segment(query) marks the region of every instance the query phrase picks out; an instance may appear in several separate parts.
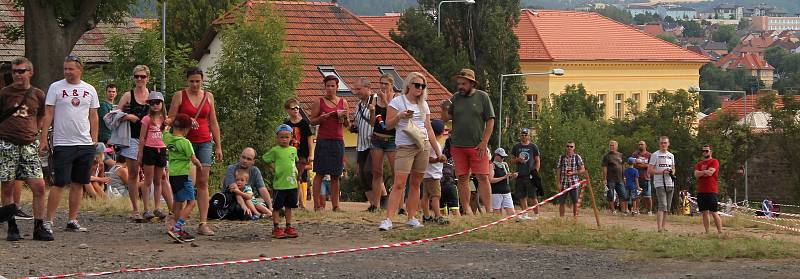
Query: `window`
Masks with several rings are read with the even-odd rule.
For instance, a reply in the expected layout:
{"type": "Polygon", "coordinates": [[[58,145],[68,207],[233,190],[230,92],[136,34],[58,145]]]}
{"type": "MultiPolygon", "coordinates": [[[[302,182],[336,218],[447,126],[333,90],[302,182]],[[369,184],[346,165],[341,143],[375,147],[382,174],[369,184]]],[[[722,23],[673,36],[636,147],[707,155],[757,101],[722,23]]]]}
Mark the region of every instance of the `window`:
{"type": "Polygon", "coordinates": [[[598,94],[598,99],[599,99],[598,103],[600,106],[603,112],[603,115],[605,115],[606,107],[606,94],[598,94]]]}
{"type": "Polygon", "coordinates": [[[403,88],[404,84],[403,85],[404,82],[400,75],[397,72],[393,66],[378,66],[378,68],[381,74],[389,74],[393,76],[394,82],[393,86],[395,91],[397,92],[401,92],[403,88]]]}
{"type": "Polygon", "coordinates": [[[638,112],[640,105],[640,93],[634,93],[632,98],[635,104],[635,106],[634,106],[638,112]]]}
{"type": "Polygon", "coordinates": [[[534,94],[528,94],[526,95],[527,99],[527,103],[529,107],[529,112],[531,115],[532,119],[538,119],[538,107],[537,103],[538,99],[538,95],[534,94]]]}
{"type": "Polygon", "coordinates": [[[648,93],[648,103],[650,103],[654,101],[655,99],[655,97],[657,93],[653,92],[649,92],[651,93],[648,93]]]}
{"type": "Polygon", "coordinates": [[[325,77],[331,75],[332,75],[336,76],[339,80],[338,89],[338,93],[336,94],[341,96],[343,95],[348,96],[346,95],[352,96],[352,92],[350,88],[349,88],[341,77],[340,77],[336,71],[333,66],[317,66],[322,76],[325,77]]]}
{"type": "Polygon", "coordinates": [[[615,117],[618,118],[622,118],[624,110],[623,107],[623,94],[615,94],[615,104],[614,102],[615,108],[615,117]]]}

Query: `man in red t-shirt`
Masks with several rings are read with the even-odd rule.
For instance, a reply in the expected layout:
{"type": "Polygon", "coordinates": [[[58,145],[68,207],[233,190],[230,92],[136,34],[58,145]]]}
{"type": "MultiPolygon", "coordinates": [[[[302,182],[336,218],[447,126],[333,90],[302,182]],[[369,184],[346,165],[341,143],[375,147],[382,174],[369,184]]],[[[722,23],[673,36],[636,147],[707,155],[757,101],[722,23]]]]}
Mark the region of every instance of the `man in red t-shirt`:
{"type": "Polygon", "coordinates": [[[697,163],[695,167],[694,175],[698,180],[697,199],[698,207],[702,214],[705,232],[709,234],[709,215],[713,216],[715,225],[719,234],[722,226],[721,220],[718,214],[718,199],[717,195],[718,191],[717,179],[719,170],[719,161],[713,158],[710,145],[706,145],[701,149],[704,159],[697,163]]]}

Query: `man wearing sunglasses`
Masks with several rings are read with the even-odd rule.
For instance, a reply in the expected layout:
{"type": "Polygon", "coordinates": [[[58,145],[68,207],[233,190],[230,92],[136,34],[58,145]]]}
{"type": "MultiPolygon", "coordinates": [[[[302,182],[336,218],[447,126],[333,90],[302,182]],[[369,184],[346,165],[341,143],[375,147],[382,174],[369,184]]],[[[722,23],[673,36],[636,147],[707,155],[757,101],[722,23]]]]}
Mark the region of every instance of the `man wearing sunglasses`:
{"type": "Polygon", "coordinates": [[[77,56],[71,55],[65,58],[63,65],[64,79],[57,81],[50,85],[45,101],[46,105],[40,140],[40,152],[45,152],[48,146],[47,142],[49,129],[53,128],[53,157],[54,183],[49,192],[47,211],[47,219],[44,223],[44,228],[52,234],[52,224],[65,187],[70,186],[68,222],[65,231],[84,232],[89,231],[78,223],[77,216],[83,193],[83,187],[90,183],[91,174],[90,170],[94,161],[95,146],[97,142],[99,129],[98,115],[99,101],[97,92],[93,86],[81,80],[83,72],[83,66],[81,60],[77,56]]]}
{"type": "Polygon", "coordinates": [[[476,88],[478,84],[476,80],[474,71],[469,69],[463,69],[453,78],[457,81],[458,91],[449,101],[442,102],[442,120],[446,122],[453,119],[450,139],[452,147],[450,151],[454,161],[456,174],[458,179],[459,198],[465,213],[471,215],[470,201],[469,180],[470,173],[477,177],[479,198],[484,204],[485,212],[492,212],[489,174],[492,169],[488,152],[488,142],[493,131],[495,116],[492,104],[487,93],[476,88]]]}
{"type": "MultiPolygon", "coordinates": [[[[556,180],[558,184],[557,192],[560,192],[580,182],[579,175],[585,173],[585,165],[582,157],[575,152],[576,145],[574,141],[569,141],[566,145],[564,154],[560,156],[556,166],[556,180]]],[[[564,217],[565,215],[565,207],[567,196],[572,201],[573,216],[577,217],[579,213],[579,195],[581,188],[578,186],[555,199],[555,201],[559,206],[559,216],[564,217]]]]}
{"type": "Polygon", "coordinates": [[[704,145],[701,150],[704,159],[697,163],[694,170],[694,176],[698,179],[697,198],[698,208],[702,214],[705,233],[709,234],[709,216],[713,217],[714,222],[718,233],[721,233],[722,222],[718,214],[718,184],[719,160],[712,158],[712,151],[710,145],[704,145]]]}
{"type": "Polygon", "coordinates": [[[0,208],[0,222],[7,221],[8,225],[7,241],[16,241],[21,239],[14,215],[20,211],[13,198],[16,185],[15,180],[25,180],[30,187],[33,194],[34,239],[48,241],[53,240],[52,233],[44,229],[45,203],[45,186],[40,158],[38,154],[38,143],[36,138],[45,109],[44,105],[45,95],[43,91],[31,85],[30,80],[33,75],[33,67],[31,62],[22,56],[13,60],[11,64],[13,84],[0,89],[0,108],[2,115],[2,119],[0,123],[0,179],[2,183],[2,208],[0,208]]]}

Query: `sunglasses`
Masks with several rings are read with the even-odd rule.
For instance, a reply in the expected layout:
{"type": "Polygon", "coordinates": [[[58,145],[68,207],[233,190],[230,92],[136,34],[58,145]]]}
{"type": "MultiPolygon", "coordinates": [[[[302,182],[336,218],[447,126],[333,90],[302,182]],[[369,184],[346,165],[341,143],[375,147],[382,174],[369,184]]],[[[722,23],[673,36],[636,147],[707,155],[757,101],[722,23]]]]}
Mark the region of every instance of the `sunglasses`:
{"type": "Polygon", "coordinates": [[[296,110],[300,110],[300,107],[298,106],[292,106],[294,107],[290,107],[287,109],[296,110]]]}
{"type": "Polygon", "coordinates": [[[700,150],[704,153],[706,153],[712,151],[710,150],[700,150]]]}
{"type": "Polygon", "coordinates": [[[160,100],[151,100],[146,102],[151,105],[156,105],[161,104],[164,102],[160,100]]]}
{"type": "Polygon", "coordinates": [[[380,82],[381,85],[383,85],[387,86],[391,84],[392,83],[386,82],[380,82]]]}
{"type": "Polygon", "coordinates": [[[576,146],[570,145],[565,146],[568,148],[573,148],[576,146]]]}
{"type": "Polygon", "coordinates": [[[527,136],[530,134],[526,133],[522,133],[521,136],[527,136]]]}
{"type": "Polygon", "coordinates": [[[27,72],[28,71],[29,71],[31,70],[26,68],[23,68],[19,69],[13,69],[12,72],[16,74],[23,74],[27,72]]]}
{"type": "Polygon", "coordinates": [[[147,78],[149,76],[145,75],[134,75],[134,77],[133,75],[134,79],[141,80],[143,80],[147,78]]]}
{"type": "Polygon", "coordinates": [[[422,83],[412,83],[413,86],[417,89],[424,89],[428,86],[426,84],[422,83]]]}
{"type": "Polygon", "coordinates": [[[82,62],[80,58],[78,56],[74,55],[69,55],[65,57],[64,62],[76,62],[80,64],[82,64],[82,62]]]}

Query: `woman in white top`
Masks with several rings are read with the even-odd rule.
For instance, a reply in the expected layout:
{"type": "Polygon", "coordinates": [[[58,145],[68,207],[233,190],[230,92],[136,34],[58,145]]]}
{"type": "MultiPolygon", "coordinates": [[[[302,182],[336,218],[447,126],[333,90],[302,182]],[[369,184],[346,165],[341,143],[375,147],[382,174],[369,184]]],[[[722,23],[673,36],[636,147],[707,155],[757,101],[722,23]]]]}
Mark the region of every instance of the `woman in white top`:
{"type": "Polygon", "coordinates": [[[401,95],[393,98],[388,107],[386,123],[387,128],[396,130],[395,140],[397,147],[394,169],[394,184],[391,189],[387,209],[387,219],[380,222],[379,230],[390,230],[392,226],[391,218],[396,215],[404,194],[406,183],[410,175],[411,179],[408,197],[406,203],[408,215],[408,225],[416,228],[423,227],[415,216],[418,210],[420,193],[420,185],[427,167],[430,147],[434,150],[436,155],[440,160],[444,158],[439,145],[436,141],[430,123],[430,111],[427,101],[427,81],[421,73],[413,72],[407,76],[401,95]],[[422,132],[424,146],[418,146],[412,138],[404,131],[410,123],[417,126],[422,132]]]}

